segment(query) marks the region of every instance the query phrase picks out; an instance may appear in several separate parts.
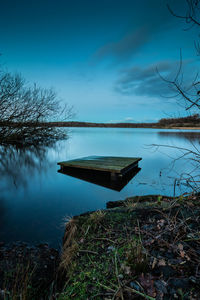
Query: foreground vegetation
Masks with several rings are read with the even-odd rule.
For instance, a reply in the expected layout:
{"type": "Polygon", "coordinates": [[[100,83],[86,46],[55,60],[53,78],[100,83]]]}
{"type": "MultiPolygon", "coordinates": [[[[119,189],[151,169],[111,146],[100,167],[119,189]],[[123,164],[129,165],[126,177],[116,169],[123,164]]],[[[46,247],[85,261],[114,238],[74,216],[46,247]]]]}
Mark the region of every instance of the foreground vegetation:
{"type": "Polygon", "coordinates": [[[158,196],[131,197],[123,202],[119,202],[120,207],[95,212],[71,219],[67,226],[62,257],[60,266],[66,271],[65,287],[58,299],[166,299],[200,299],[200,234],[200,226],[199,221],[200,205],[198,196],[182,197],[176,199],[158,196]]]}
{"type": "Polygon", "coordinates": [[[57,252],[45,245],[35,248],[15,246],[14,250],[0,251],[1,280],[0,299],[32,299],[56,299],[60,300],[75,299],[188,299],[200,299],[200,208],[199,195],[191,195],[175,198],[156,196],[133,197],[122,201],[108,203],[109,209],[88,213],[72,218],[67,222],[62,252],[59,259],[57,252]]]}

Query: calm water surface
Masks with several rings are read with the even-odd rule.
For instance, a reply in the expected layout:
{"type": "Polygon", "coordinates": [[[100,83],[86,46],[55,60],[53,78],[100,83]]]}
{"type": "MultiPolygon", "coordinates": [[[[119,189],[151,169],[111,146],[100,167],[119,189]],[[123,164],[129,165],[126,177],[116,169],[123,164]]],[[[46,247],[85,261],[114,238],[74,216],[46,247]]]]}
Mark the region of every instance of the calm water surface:
{"type": "MultiPolygon", "coordinates": [[[[157,149],[150,144],[172,145],[186,148],[199,147],[200,131],[189,131],[146,129],[73,128],[69,130],[69,140],[59,142],[52,148],[47,149],[40,147],[40,149],[16,150],[10,147],[0,149],[0,241],[11,242],[20,240],[31,243],[48,242],[51,246],[60,247],[66,218],[81,213],[106,207],[106,202],[118,200],[134,195],[159,194],[173,195],[174,189],[174,179],[184,172],[189,172],[193,168],[188,161],[183,158],[176,161],[175,167],[173,167],[172,158],[176,158],[181,153],[174,149],[164,148],[157,149]],[[143,159],[139,164],[141,171],[119,192],[69,176],[58,173],[57,162],[90,155],[117,156],[135,156],[143,159]]],[[[185,185],[176,187],[175,193],[179,194],[188,191],[185,185]]]]}

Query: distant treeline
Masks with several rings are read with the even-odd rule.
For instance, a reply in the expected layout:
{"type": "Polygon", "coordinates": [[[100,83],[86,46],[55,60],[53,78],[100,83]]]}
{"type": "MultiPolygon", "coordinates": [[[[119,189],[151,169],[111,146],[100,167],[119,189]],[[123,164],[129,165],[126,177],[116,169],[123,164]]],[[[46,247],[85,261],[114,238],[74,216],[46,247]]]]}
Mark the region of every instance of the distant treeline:
{"type": "Polygon", "coordinates": [[[183,124],[190,124],[194,125],[198,124],[199,126],[200,122],[200,116],[199,114],[195,114],[190,116],[185,117],[173,118],[162,118],[162,119],[158,121],[158,125],[159,124],[163,126],[177,124],[175,125],[180,124],[178,125],[183,126],[183,124]]]}
{"type": "Polygon", "coordinates": [[[155,123],[102,123],[84,122],[79,122],[73,121],[71,122],[52,122],[48,124],[51,124],[52,126],[67,127],[107,127],[111,128],[109,127],[117,128],[115,127],[124,128],[135,128],[146,127],[146,128],[150,127],[154,127],[159,124],[155,123]]]}
{"type": "Polygon", "coordinates": [[[173,118],[163,118],[158,121],[159,122],[151,123],[104,123],[82,122],[73,121],[63,122],[57,122],[33,123],[29,122],[23,123],[4,122],[0,122],[0,127],[5,126],[19,127],[22,126],[29,126],[44,127],[42,126],[49,127],[88,127],[121,128],[164,128],[185,127],[200,127],[200,118],[199,114],[195,114],[190,116],[185,117],[173,118]]]}
{"type": "Polygon", "coordinates": [[[120,128],[158,128],[185,127],[200,127],[200,116],[197,114],[195,114],[187,117],[173,118],[165,118],[161,119],[157,122],[153,123],[102,123],[82,122],[78,122],[74,121],[68,122],[54,122],[48,123],[52,125],[50,126],[69,127],[99,127],[120,128]]]}

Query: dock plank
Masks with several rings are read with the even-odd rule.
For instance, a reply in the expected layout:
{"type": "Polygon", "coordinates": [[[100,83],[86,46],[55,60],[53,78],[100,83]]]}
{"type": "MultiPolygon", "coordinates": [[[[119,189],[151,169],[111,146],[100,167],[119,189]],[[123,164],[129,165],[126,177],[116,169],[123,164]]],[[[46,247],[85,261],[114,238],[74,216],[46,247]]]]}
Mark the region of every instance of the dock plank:
{"type": "Polygon", "coordinates": [[[58,165],[60,165],[62,169],[63,168],[70,167],[87,169],[101,171],[105,171],[113,173],[120,173],[122,174],[131,168],[138,165],[138,162],[143,158],[129,157],[123,157],[103,156],[89,156],[87,157],[81,158],[67,161],[59,162],[58,165]]]}

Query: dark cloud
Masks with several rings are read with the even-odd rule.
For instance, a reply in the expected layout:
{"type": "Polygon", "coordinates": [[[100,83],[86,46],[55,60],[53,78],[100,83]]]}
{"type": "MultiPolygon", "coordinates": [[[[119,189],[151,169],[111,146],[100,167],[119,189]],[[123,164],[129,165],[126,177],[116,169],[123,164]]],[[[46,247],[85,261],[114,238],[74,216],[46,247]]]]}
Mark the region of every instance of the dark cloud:
{"type": "Polygon", "coordinates": [[[116,58],[118,60],[125,60],[127,59],[140,49],[148,40],[149,36],[147,28],[140,28],[128,34],[127,34],[119,40],[118,41],[107,44],[102,47],[96,52],[95,56],[97,59],[101,59],[108,56],[112,56],[116,58]]]}
{"type": "Polygon", "coordinates": [[[115,90],[121,94],[132,95],[132,94],[145,96],[157,96],[155,97],[164,96],[169,96],[173,94],[172,90],[171,90],[166,82],[160,78],[159,74],[165,78],[169,79],[173,79],[176,73],[179,62],[177,61],[173,62],[167,61],[162,61],[151,65],[147,67],[140,67],[136,66],[131,68],[122,70],[121,73],[121,78],[116,82],[115,86],[115,90]]]}

